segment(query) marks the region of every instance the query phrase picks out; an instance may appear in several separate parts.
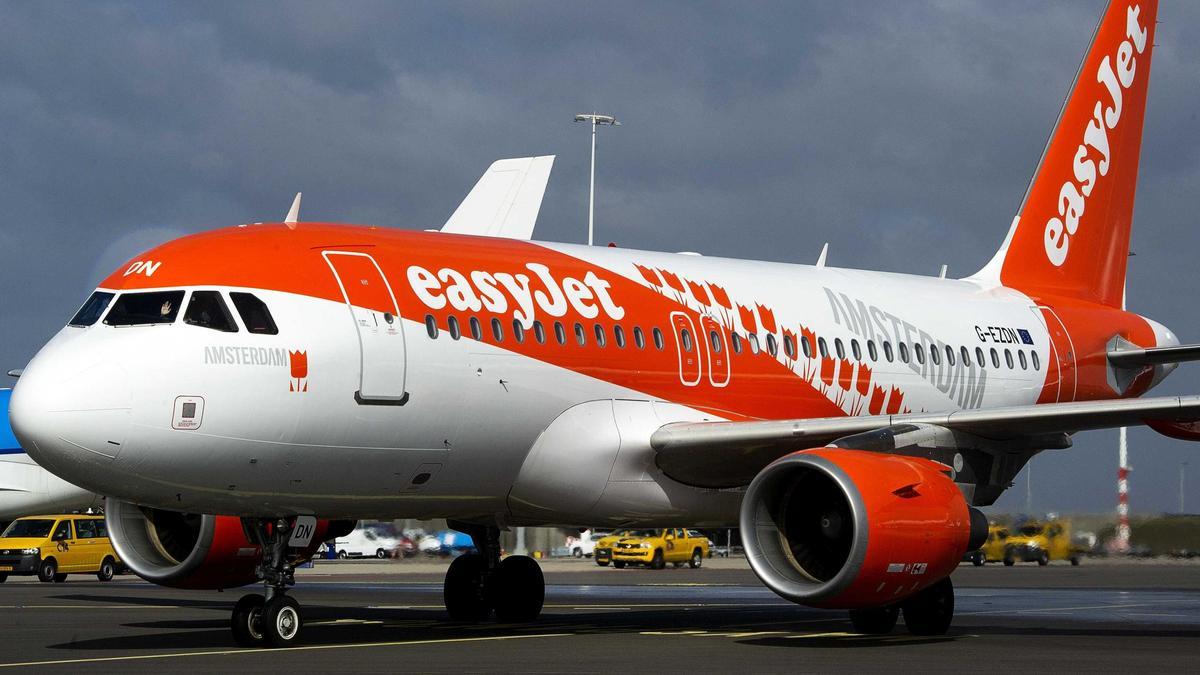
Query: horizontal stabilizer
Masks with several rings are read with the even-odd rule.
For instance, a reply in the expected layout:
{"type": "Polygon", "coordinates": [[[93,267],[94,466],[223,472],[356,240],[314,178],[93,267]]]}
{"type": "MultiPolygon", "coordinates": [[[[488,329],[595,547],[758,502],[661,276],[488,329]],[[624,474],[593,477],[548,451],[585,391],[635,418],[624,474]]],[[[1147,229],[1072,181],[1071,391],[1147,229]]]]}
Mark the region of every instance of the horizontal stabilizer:
{"type": "Polygon", "coordinates": [[[1113,366],[1124,368],[1169,364],[1200,360],[1200,344],[1138,349],[1125,349],[1109,351],[1107,355],[1109,361],[1113,366]]]}
{"type": "Polygon", "coordinates": [[[843,437],[905,424],[928,424],[969,433],[995,440],[1020,439],[1087,430],[1147,424],[1151,421],[1168,423],[1200,421],[1200,396],[1070,402],[938,413],[738,422],[695,422],[667,424],[651,435],[651,445],[656,452],[656,464],[671,478],[689,485],[724,488],[745,485],[767,464],[790,452],[823,446],[843,437]]]}
{"type": "Polygon", "coordinates": [[[441,229],[442,232],[527,240],[531,238],[555,157],[551,155],[499,160],[490,166],[441,229]]]}

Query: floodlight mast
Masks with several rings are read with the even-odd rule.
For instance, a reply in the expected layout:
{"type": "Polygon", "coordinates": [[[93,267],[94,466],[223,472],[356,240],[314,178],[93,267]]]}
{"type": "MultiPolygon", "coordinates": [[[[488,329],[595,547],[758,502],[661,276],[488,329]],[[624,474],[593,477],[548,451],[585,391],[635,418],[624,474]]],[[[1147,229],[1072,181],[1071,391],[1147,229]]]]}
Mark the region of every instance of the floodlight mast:
{"type": "Polygon", "coordinates": [[[594,237],[594,197],[595,175],[596,129],[597,125],[619,126],[621,124],[613,116],[596,114],[597,113],[585,114],[580,113],[574,116],[574,122],[591,122],[591,156],[589,190],[589,212],[587,245],[592,246],[594,237]]]}

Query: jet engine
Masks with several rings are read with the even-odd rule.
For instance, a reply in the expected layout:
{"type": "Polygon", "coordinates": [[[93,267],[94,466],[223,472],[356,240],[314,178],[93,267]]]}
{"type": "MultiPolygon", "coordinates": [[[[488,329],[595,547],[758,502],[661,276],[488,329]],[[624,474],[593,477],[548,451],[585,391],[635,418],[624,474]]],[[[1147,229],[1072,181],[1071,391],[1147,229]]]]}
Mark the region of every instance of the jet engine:
{"type": "Polygon", "coordinates": [[[743,499],[740,516],[743,544],[752,567],[765,584],[779,595],[799,604],[832,608],[880,607],[893,604],[950,575],[966,551],[979,547],[987,537],[987,518],[969,505],[948,475],[949,467],[926,459],[855,450],[824,448],[793,453],[770,464],[754,478],[743,499]]]}
{"type": "MultiPolygon", "coordinates": [[[[106,522],[113,547],[125,565],[143,579],[164,586],[194,589],[219,589],[243,586],[259,580],[258,566],[263,556],[263,548],[251,537],[239,517],[181,513],[150,508],[110,499],[107,503],[106,522]]],[[[303,549],[288,549],[294,564],[310,559],[322,541],[347,534],[357,525],[354,521],[318,520],[310,545],[303,549]]]]}

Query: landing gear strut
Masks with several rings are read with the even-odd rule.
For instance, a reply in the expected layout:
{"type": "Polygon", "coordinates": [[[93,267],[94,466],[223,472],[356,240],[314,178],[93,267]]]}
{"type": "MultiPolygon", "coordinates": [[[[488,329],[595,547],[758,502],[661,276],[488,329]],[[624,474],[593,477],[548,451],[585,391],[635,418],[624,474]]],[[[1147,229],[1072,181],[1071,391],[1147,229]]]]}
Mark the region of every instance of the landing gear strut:
{"type": "Polygon", "coordinates": [[[452,621],[485,621],[494,612],[497,619],[503,622],[527,622],[538,618],[544,602],[544,578],[537,561],[527,556],[511,556],[500,560],[499,528],[452,521],[450,527],[471,536],[479,552],[461,555],[453,561],[446,575],[444,585],[444,601],[452,621]]]}
{"type": "Polygon", "coordinates": [[[943,635],[947,632],[953,618],[954,604],[954,593],[951,579],[947,577],[898,604],[880,608],[850,609],[850,621],[855,630],[864,634],[886,634],[892,631],[902,610],[906,626],[910,634],[921,636],[943,635]]]}
{"type": "Polygon", "coordinates": [[[231,627],[235,641],[243,647],[282,647],[297,644],[302,625],[299,603],[285,593],[287,588],[295,584],[294,568],[288,560],[287,547],[292,525],[289,520],[281,518],[276,520],[264,519],[243,521],[253,537],[263,548],[263,559],[259,567],[259,574],[264,581],[265,595],[251,594],[242,597],[234,607],[231,618],[231,627]]]}

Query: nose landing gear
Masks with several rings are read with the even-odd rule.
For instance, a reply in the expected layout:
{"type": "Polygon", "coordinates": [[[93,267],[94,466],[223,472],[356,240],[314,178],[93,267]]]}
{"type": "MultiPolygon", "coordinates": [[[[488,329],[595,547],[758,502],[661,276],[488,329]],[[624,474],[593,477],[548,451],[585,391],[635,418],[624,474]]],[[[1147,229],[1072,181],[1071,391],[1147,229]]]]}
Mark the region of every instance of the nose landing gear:
{"type": "Polygon", "coordinates": [[[302,626],[299,602],[286,594],[287,588],[295,584],[294,569],[287,557],[288,540],[292,527],[289,521],[281,518],[276,520],[264,519],[243,522],[263,549],[263,559],[259,567],[259,574],[264,581],[265,595],[251,594],[244,596],[236,603],[231,616],[231,628],[236,644],[245,647],[283,647],[297,644],[302,626]]]}
{"type": "Polygon", "coordinates": [[[493,612],[500,622],[527,622],[537,618],[544,604],[544,578],[537,561],[527,556],[510,556],[501,560],[498,528],[451,521],[450,527],[471,536],[479,552],[461,555],[453,561],[446,575],[444,585],[444,602],[452,620],[477,622],[486,620],[493,612]]]}

